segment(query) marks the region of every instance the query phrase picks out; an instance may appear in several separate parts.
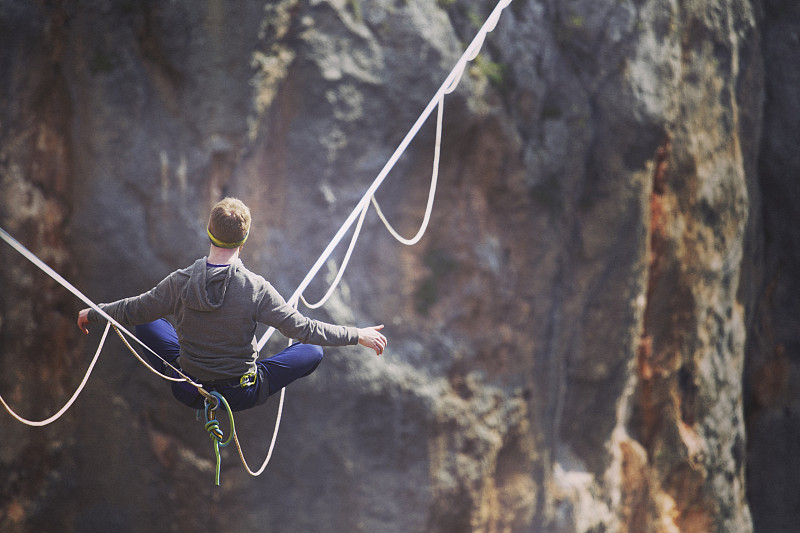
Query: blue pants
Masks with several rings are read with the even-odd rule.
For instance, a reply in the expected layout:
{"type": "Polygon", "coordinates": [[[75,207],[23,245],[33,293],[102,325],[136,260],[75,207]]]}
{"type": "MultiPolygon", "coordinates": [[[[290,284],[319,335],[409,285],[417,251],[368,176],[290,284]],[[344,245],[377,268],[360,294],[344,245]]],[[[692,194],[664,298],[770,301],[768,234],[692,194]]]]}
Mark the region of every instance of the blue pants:
{"type": "MultiPolygon", "coordinates": [[[[272,357],[256,362],[257,378],[253,385],[244,388],[237,384],[207,386],[205,390],[215,390],[224,396],[233,411],[239,411],[264,403],[270,395],[274,394],[297,379],[310,375],[320,363],[323,357],[322,347],[299,343],[295,343],[272,357]]],[[[176,331],[166,319],[160,319],[153,322],[137,326],[135,332],[137,338],[170,364],[178,368],[177,360],[180,354],[180,348],[176,331]]],[[[204,398],[193,385],[181,381],[171,383],[172,392],[176,399],[193,409],[202,409],[204,405],[204,398]]],[[[165,371],[164,362],[145,349],[145,357],[155,369],[165,371]]],[[[174,377],[179,377],[175,372],[166,367],[174,377]]]]}

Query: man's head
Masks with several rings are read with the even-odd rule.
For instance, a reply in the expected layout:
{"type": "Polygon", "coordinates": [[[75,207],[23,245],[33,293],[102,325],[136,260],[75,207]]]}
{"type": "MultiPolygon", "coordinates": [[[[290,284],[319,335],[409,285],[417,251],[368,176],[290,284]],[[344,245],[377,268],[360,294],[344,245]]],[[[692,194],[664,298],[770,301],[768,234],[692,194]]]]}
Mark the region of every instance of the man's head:
{"type": "Polygon", "coordinates": [[[235,198],[227,197],[216,204],[212,209],[207,228],[207,232],[212,244],[218,247],[232,249],[243,245],[248,236],[251,223],[250,209],[242,202],[235,198]]]}

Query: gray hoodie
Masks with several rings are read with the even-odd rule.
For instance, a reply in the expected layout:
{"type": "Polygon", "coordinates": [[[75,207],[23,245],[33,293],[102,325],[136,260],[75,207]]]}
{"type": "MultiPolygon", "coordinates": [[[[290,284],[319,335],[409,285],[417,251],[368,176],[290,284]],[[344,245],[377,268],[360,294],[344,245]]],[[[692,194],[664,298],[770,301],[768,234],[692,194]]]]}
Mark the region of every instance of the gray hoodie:
{"type": "MultiPolygon", "coordinates": [[[[126,327],[149,322],[167,316],[173,315],[180,345],[180,365],[182,370],[200,381],[206,381],[239,377],[254,370],[258,354],[255,336],[258,323],[274,327],[286,337],[305,343],[326,346],[341,346],[358,344],[357,328],[333,325],[307,318],[285,302],[279,293],[262,277],[246,269],[239,258],[234,264],[217,267],[208,267],[205,257],[196,261],[192,266],[175,271],[146,293],[107,304],[100,304],[100,308],[126,327]]],[[[99,322],[104,320],[100,314],[93,310],[89,314],[89,321],[99,322]]]]}

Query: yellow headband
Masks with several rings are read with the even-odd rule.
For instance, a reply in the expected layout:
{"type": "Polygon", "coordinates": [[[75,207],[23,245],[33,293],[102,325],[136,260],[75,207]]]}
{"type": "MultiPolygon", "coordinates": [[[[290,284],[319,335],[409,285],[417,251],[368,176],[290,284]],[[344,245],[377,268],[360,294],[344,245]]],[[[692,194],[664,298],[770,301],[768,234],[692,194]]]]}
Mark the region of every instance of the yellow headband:
{"type": "Polygon", "coordinates": [[[232,243],[228,243],[221,241],[214,236],[211,232],[209,227],[207,225],[207,233],[210,240],[213,245],[221,248],[230,249],[237,248],[243,245],[247,239],[249,235],[249,228],[247,233],[244,238],[237,242],[232,243]]]}

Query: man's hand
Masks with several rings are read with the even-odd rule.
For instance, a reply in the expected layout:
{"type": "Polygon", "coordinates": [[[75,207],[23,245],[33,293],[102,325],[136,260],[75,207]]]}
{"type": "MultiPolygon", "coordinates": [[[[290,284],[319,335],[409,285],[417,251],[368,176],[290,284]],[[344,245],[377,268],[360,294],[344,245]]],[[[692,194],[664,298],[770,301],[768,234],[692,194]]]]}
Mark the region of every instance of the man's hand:
{"type": "Polygon", "coordinates": [[[78,316],[77,323],[80,330],[85,334],[89,334],[88,326],[89,322],[88,318],[89,308],[87,308],[80,311],[78,316]]]}
{"type": "Polygon", "coordinates": [[[363,328],[358,328],[359,344],[368,348],[375,350],[377,355],[381,355],[388,342],[386,337],[379,331],[384,328],[384,324],[378,326],[363,328]]]}

